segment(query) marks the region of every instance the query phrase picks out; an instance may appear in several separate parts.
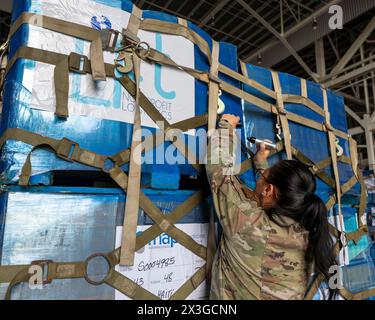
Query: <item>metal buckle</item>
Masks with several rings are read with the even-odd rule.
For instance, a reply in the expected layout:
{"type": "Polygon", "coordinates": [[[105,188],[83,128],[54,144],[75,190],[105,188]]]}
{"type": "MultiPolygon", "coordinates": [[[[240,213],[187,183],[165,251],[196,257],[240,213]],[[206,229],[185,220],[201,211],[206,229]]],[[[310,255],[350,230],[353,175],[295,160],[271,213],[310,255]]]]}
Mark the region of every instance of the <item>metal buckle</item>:
{"type": "Polygon", "coordinates": [[[49,264],[55,263],[52,261],[54,260],[35,260],[31,262],[31,265],[37,265],[41,267],[43,272],[43,279],[42,283],[43,285],[48,284],[52,282],[52,279],[49,279],[49,264]],[[44,268],[47,267],[46,273],[44,272],[44,268]],[[44,276],[44,275],[46,275],[46,280],[44,276]]]}
{"type": "Polygon", "coordinates": [[[135,50],[137,54],[141,59],[145,59],[149,56],[150,52],[151,49],[149,44],[147,42],[141,41],[143,42],[140,42],[136,45],[135,50]]]}
{"type": "Polygon", "coordinates": [[[112,29],[103,29],[100,34],[102,43],[103,50],[109,51],[113,53],[115,52],[116,48],[117,41],[120,33],[119,31],[112,29]]]}
{"type": "Polygon", "coordinates": [[[123,37],[123,41],[127,41],[134,44],[138,44],[141,41],[139,37],[126,29],[123,29],[122,33],[123,37]]]}
{"type": "Polygon", "coordinates": [[[79,147],[79,144],[66,138],[63,138],[60,142],[56,151],[57,156],[67,161],[72,162],[73,162],[72,157],[75,151],[75,149],[79,147]],[[69,155],[71,154],[72,156],[69,155]]]}
{"type": "Polygon", "coordinates": [[[78,73],[83,74],[87,74],[87,72],[85,68],[88,64],[89,60],[86,56],[82,55],[72,52],[69,56],[69,70],[78,73]]]}
{"type": "Polygon", "coordinates": [[[90,256],[85,260],[85,264],[84,277],[87,282],[92,285],[97,286],[103,284],[107,279],[111,271],[112,266],[111,263],[110,259],[108,258],[106,254],[101,253],[97,253],[90,256]],[[91,260],[98,257],[104,258],[108,265],[108,271],[104,278],[102,280],[96,281],[90,278],[88,272],[88,266],[91,260]]]}

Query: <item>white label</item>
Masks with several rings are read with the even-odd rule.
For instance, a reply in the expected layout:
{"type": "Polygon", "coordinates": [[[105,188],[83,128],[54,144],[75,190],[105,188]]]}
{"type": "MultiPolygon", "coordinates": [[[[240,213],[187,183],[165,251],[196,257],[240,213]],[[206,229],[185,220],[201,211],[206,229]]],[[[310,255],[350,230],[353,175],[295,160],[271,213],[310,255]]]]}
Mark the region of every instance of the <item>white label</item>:
{"type": "MultiPolygon", "coordinates": [[[[130,267],[124,267],[117,265],[116,270],[137,283],[147,290],[165,300],[169,299],[197,270],[205,264],[205,260],[197,256],[180,244],[166,234],[163,233],[138,251],[135,254],[134,266],[130,267]]],[[[208,223],[204,224],[192,223],[194,224],[177,224],[176,227],[190,235],[196,242],[205,246],[207,242],[208,223]]],[[[186,299],[208,299],[208,293],[205,281],[186,299]]],[[[121,246],[122,226],[116,227],[116,247],[121,246]]],[[[120,300],[130,299],[127,296],[116,290],[115,299],[120,300]]],[[[137,226],[137,234],[149,228],[151,226],[137,226]]]]}
{"type": "MultiPolygon", "coordinates": [[[[131,123],[134,121],[134,101],[118,81],[109,78],[105,81],[95,82],[90,74],[84,75],[70,73],[69,107],[69,114],[88,116],[131,123]]],[[[148,63],[141,61],[141,77],[140,88],[170,124],[193,117],[195,113],[195,79],[183,71],[148,63]]],[[[78,1],[72,0],[63,0],[59,1],[43,0],[33,5],[32,10],[44,15],[96,28],[112,28],[120,31],[127,26],[130,14],[120,9],[99,4],[93,1],[85,0],[78,1]]],[[[32,95],[27,101],[32,108],[55,112],[56,100],[54,84],[54,70],[55,66],[37,62],[28,66],[25,71],[23,85],[32,95]]],[[[75,52],[90,57],[90,43],[85,41],[30,25],[28,46],[65,54],[75,52]]],[[[140,30],[138,34],[141,40],[149,44],[149,46],[162,52],[170,57],[177,63],[187,67],[194,68],[194,44],[183,37],[149,32],[140,30]]],[[[156,125],[142,109],[142,125],[150,127],[156,127],[156,125]]],[[[105,62],[113,64],[117,54],[104,52],[105,62]]]]}

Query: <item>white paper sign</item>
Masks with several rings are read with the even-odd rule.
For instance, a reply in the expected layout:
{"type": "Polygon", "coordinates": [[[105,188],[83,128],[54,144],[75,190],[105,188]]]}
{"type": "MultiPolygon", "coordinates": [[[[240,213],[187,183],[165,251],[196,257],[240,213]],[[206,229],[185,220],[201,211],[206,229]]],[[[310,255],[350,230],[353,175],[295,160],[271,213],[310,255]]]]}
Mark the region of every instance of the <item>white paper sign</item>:
{"type": "MultiPolygon", "coordinates": [[[[83,115],[112,120],[133,123],[134,119],[134,100],[121,85],[118,81],[109,78],[105,81],[93,82],[91,74],[83,75],[70,73],[69,107],[69,114],[83,115]]],[[[148,63],[142,61],[140,88],[170,124],[193,117],[195,113],[195,79],[183,71],[148,63]]],[[[47,16],[81,24],[90,27],[103,28],[110,28],[121,31],[127,26],[130,14],[118,8],[114,8],[97,3],[91,0],[42,0],[34,3],[31,10],[47,16]]],[[[23,85],[31,94],[28,102],[32,108],[55,112],[56,101],[54,83],[54,70],[55,66],[37,62],[33,64],[29,64],[24,73],[23,85]]],[[[90,56],[90,42],[85,41],[30,25],[28,41],[28,46],[65,54],[73,52],[90,56]]],[[[151,47],[160,51],[171,57],[177,63],[194,69],[194,44],[183,37],[149,32],[140,30],[138,36],[151,47]]],[[[142,110],[142,125],[150,127],[158,127],[142,110]]],[[[109,52],[104,52],[105,62],[113,64],[117,55],[109,52]]]]}
{"type": "MultiPolygon", "coordinates": [[[[116,270],[137,283],[147,290],[165,300],[169,299],[197,270],[205,264],[204,260],[197,256],[164,233],[135,253],[134,267],[124,267],[117,265],[116,270]]],[[[176,224],[176,227],[187,233],[198,243],[206,246],[208,229],[208,223],[204,224],[193,223],[191,224],[176,224]]],[[[186,299],[208,299],[208,293],[205,281],[186,299]]],[[[116,227],[116,247],[121,246],[122,226],[116,227]]],[[[117,290],[114,298],[117,300],[125,300],[129,298],[117,290]]],[[[137,226],[137,233],[142,232],[151,226],[137,226]]]]}

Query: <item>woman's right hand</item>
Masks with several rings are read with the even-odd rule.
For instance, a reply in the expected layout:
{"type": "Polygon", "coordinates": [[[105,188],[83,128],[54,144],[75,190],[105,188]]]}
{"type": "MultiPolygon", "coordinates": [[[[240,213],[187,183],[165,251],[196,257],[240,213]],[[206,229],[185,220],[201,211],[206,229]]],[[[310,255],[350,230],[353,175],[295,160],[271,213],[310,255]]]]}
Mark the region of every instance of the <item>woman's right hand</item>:
{"type": "MultiPolygon", "coordinates": [[[[262,162],[267,161],[267,160],[269,156],[271,151],[266,146],[264,142],[257,144],[257,152],[254,160],[257,162],[262,162]]],[[[267,142],[271,142],[272,141],[264,140],[267,142]]]]}

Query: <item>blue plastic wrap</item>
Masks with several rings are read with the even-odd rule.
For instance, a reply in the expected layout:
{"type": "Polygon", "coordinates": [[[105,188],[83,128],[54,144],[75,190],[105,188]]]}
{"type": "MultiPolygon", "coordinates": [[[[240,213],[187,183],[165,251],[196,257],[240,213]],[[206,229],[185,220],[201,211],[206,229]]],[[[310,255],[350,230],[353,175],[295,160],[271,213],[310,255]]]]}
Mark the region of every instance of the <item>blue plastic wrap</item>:
{"type": "MultiPolygon", "coordinates": [[[[358,209],[353,207],[349,205],[342,205],[341,208],[344,220],[345,232],[348,233],[358,230],[358,209]]],[[[363,253],[369,247],[372,242],[369,235],[365,234],[359,239],[357,243],[352,242],[351,240],[348,244],[349,262],[356,258],[359,254],[363,253]]],[[[333,209],[333,215],[339,215],[336,204],[333,209]]]]}
{"type": "MultiPolygon", "coordinates": [[[[369,246],[366,251],[363,252],[351,261],[349,265],[342,267],[341,272],[341,279],[343,287],[347,289],[350,292],[354,294],[375,288],[375,244],[372,244],[372,246],[369,246]]],[[[328,296],[328,286],[327,282],[323,282],[314,296],[312,300],[326,300],[328,296]]],[[[375,300],[375,295],[366,299],[364,300],[375,300]]],[[[335,298],[338,299],[344,299],[340,295],[335,298]]]]}
{"type": "Polygon", "coordinates": [[[373,246],[369,246],[367,250],[359,255],[354,259],[351,262],[348,266],[343,267],[343,279],[344,285],[349,291],[353,293],[357,293],[365,290],[375,288],[375,244],[371,245],[373,246]]]}
{"type": "MultiPolygon", "coordinates": [[[[50,100],[49,93],[34,87],[28,88],[23,84],[25,80],[35,68],[35,62],[23,59],[19,59],[7,75],[4,87],[4,94],[3,115],[1,125],[1,133],[10,128],[20,128],[58,139],[65,137],[76,142],[83,148],[105,155],[111,155],[130,147],[132,132],[132,124],[88,115],[71,114],[66,120],[55,117],[53,112],[44,110],[37,104],[47,105],[50,100]],[[45,98],[46,94],[48,99],[44,103],[40,97],[45,98]]],[[[53,177],[47,173],[54,170],[94,170],[90,167],[74,163],[69,163],[44,150],[35,150],[32,157],[33,175],[30,184],[51,184],[53,177]]],[[[1,182],[6,183],[17,183],[21,168],[32,147],[21,142],[8,141],[5,145],[1,154],[1,182]]],[[[38,35],[35,27],[24,24],[12,38],[10,44],[10,58],[22,46],[27,44],[38,35]]],[[[109,108],[109,101],[84,97],[74,85],[84,76],[74,73],[69,102],[79,103],[80,107],[84,109],[87,104],[97,104],[104,108],[109,108]]],[[[192,115],[200,115],[207,112],[207,85],[193,79],[195,109],[192,115]]],[[[15,1],[12,20],[16,20],[23,11],[44,14],[41,2],[50,0],[29,0],[27,1],[15,1]]],[[[104,1],[84,0],[80,5],[79,10],[84,10],[84,3],[90,3],[90,9],[100,17],[100,8],[93,4],[103,4],[130,12],[133,5],[130,0],[117,1],[113,0],[104,1]]],[[[220,62],[233,70],[237,71],[237,50],[235,46],[225,43],[220,43],[220,62]]],[[[165,71],[164,67],[155,66],[155,73],[151,76],[155,78],[155,90],[163,93],[168,101],[175,92],[169,92],[164,81],[162,85],[156,78],[161,76],[165,71]]],[[[193,68],[208,72],[209,66],[206,58],[197,46],[193,46],[194,63],[193,68]]],[[[240,100],[224,93],[221,99],[225,102],[227,111],[238,115],[242,113],[240,100]]],[[[178,18],[164,13],[145,10],[142,18],[151,18],[176,23],[178,18]]],[[[171,171],[172,165],[167,163],[162,165],[149,164],[143,165],[142,172],[148,172],[171,171]]],[[[60,6],[73,14],[77,4],[74,0],[59,0],[53,5],[60,6]]],[[[196,175],[196,171],[184,161],[179,167],[177,174],[190,175],[196,175]]],[[[189,26],[207,41],[211,48],[212,40],[206,32],[189,22],[189,26]]],[[[120,84],[116,83],[114,88],[113,97],[113,108],[120,108],[116,105],[117,97],[121,91],[120,84]]],[[[75,52],[82,53],[86,41],[76,40],[75,52]]],[[[203,158],[204,147],[195,142],[197,156],[203,158]]],[[[184,135],[185,142],[197,141],[196,137],[189,135],[184,135]]],[[[164,50],[163,44],[160,39],[156,44],[158,50],[164,50]]],[[[175,150],[180,161],[185,158],[175,150]]],[[[238,87],[238,83],[230,79],[231,83],[238,87]]],[[[164,149],[169,146],[171,142],[165,142],[164,149]]],[[[155,132],[156,128],[149,128],[149,132],[155,132]]]]}
{"type": "MultiPolygon", "coordinates": [[[[0,265],[27,264],[34,260],[51,259],[57,262],[64,262],[83,261],[93,253],[112,251],[115,247],[115,234],[116,226],[122,226],[125,199],[124,194],[115,189],[80,188],[38,187],[31,187],[26,190],[16,187],[1,194],[0,203],[0,238],[2,242],[0,246],[0,265]]],[[[97,287],[90,285],[83,279],[55,280],[41,290],[30,290],[27,283],[17,286],[13,291],[12,299],[114,299],[115,290],[105,284],[97,287]]],[[[142,190],[164,214],[168,214],[193,194],[193,191],[166,191],[142,190]]],[[[193,224],[199,231],[201,225],[208,222],[208,213],[207,206],[210,202],[203,202],[198,205],[189,213],[177,223],[182,224],[193,224]]],[[[152,225],[152,221],[141,209],[137,225],[152,225]]],[[[95,267],[95,275],[99,276],[104,273],[105,267],[100,265],[95,267]]],[[[6,285],[1,285],[0,290],[0,297],[5,293],[6,285]]]]}

